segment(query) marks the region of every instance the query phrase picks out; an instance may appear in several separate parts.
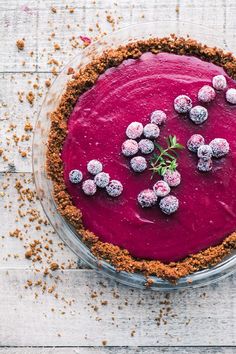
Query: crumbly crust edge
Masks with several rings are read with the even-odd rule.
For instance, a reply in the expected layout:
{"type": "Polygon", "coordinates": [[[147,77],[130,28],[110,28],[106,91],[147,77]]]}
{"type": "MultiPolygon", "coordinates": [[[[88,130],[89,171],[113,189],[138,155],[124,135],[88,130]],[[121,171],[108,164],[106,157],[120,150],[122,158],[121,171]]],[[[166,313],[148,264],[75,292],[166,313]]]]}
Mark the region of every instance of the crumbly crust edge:
{"type": "Polygon", "coordinates": [[[56,110],[51,113],[51,124],[48,141],[46,157],[46,167],[48,178],[52,179],[54,197],[58,210],[74,228],[83,241],[90,249],[93,254],[100,260],[102,259],[110,263],[119,271],[136,272],[140,272],[147,276],[154,275],[172,282],[176,282],[180,278],[186,276],[200,270],[208,268],[217,264],[236,249],[236,232],[226,237],[222,243],[216,246],[208,248],[198,253],[189,256],[182,261],[165,264],[157,260],[136,259],[130,255],[128,251],[112,244],[100,241],[99,237],[83,227],[82,214],[78,208],[74,206],[65,185],[63,175],[63,163],[61,157],[61,152],[67,133],[67,121],[74,107],[79,96],[92,87],[100,75],[105,72],[108,68],[117,66],[127,59],[131,58],[135,59],[140,57],[144,52],[151,52],[154,54],[161,52],[167,52],[182,55],[192,55],[215,64],[224,68],[228,75],[236,80],[236,59],[230,52],[225,52],[221,49],[209,47],[189,38],[184,38],[171,35],[172,36],[161,38],[151,38],[147,40],[141,40],[127,44],[127,45],[105,51],[101,56],[95,58],[88,64],[72,77],[68,83],[64,93],[56,110]]]}

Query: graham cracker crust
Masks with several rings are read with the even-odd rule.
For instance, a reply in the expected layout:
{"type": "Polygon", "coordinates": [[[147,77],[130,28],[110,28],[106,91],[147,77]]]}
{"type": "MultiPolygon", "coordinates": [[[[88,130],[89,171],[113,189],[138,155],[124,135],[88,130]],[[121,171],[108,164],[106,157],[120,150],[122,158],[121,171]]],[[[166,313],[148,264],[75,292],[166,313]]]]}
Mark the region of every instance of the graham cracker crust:
{"type": "Polygon", "coordinates": [[[114,265],[117,271],[140,272],[146,276],[155,275],[159,277],[170,281],[175,282],[180,278],[193,273],[197,271],[211,267],[219,263],[236,248],[236,232],[226,237],[222,243],[216,246],[207,249],[194,255],[190,255],[182,261],[165,264],[156,260],[137,259],[131,256],[128,251],[112,244],[101,242],[98,236],[83,227],[82,212],[73,205],[71,198],[65,186],[63,175],[63,163],[60,156],[64,141],[67,134],[67,121],[80,95],[91,88],[101,74],[105,72],[108,68],[117,66],[127,59],[132,58],[139,58],[144,52],[151,52],[155,54],[162,52],[167,52],[182,55],[191,55],[213,63],[224,68],[227,73],[236,80],[236,58],[230,53],[217,48],[211,48],[192,39],[188,38],[182,38],[171,35],[172,36],[161,38],[151,38],[147,40],[141,40],[127,44],[127,45],[105,51],[101,56],[95,58],[77,73],[73,75],[73,77],[68,83],[64,93],[56,110],[51,113],[51,125],[47,149],[47,173],[53,184],[54,196],[58,210],[74,228],[85,244],[89,247],[91,251],[98,259],[102,259],[114,265]]]}

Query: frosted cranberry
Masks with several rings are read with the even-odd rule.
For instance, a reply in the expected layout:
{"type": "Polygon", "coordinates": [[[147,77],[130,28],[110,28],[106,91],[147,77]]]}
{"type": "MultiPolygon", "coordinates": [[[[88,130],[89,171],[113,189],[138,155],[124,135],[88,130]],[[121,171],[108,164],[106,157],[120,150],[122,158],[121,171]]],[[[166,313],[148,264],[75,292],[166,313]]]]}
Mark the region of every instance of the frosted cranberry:
{"type": "Polygon", "coordinates": [[[227,83],[226,78],[222,75],[217,75],[213,77],[212,82],[213,87],[217,90],[222,90],[226,89],[227,85],[227,83]]]}
{"type": "Polygon", "coordinates": [[[203,136],[199,134],[195,134],[191,136],[187,143],[187,146],[189,150],[193,152],[197,152],[198,148],[202,145],[204,145],[205,141],[203,136]]]}
{"type": "Polygon", "coordinates": [[[96,186],[95,182],[91,179],[87,179],[89,180],[85,180],[82,185],[82,189],[85,194],[89,196],[91,196],[95,194],[97,189],[96,186]]]}
{"type": "Polygon", "coordinates": [[[132,167],[133,171],[141,173],[142,172],[147,168],[147,162],[145,158],[141,156],[135,156],[137,157],[133,157],[130,161],[131,169],[132,167]]]}
{"type": "Polygon", "coordinates": [[[101,172],[97,174],[94,178],[94,180],[97,186],[101,188],[104,188],[109,184],[110,178],[109,174],[104,172],[101,172]]]}
{"type": "Polygon", "coordinates": [[[208,103],[214,100],[216,94],[214,88],[208,85],[204,85],[198,92],[198,100],[202,102],[208,103]]]}
{"type": "Polygon", "coordinates": [[[109,196],[114,197],[116,197],[120,196],[123,191],[123,186],[120,181],[116,180],[111,180],[108,186],[106,186],[106,190],[109,196]]]}
{"type": "Polygon", "coordinates": [[[226,93],[226,99],[229,103],[234,104],[236,104],[236,89],[232,88],[231,88],[227,90],[226,93]]]}
{"type": "Polygon", "coordinates": [[[160,208],[162,211],[164,213],[168,215],[172,214],[177,211],[179,206],[179,202],[177,198],[174,196],[168,195],[170,196],[167,196],[162,199],[161,200],[159,204],[160,208]]]}
{"type": "Polygon", "coordinates": [[[199,158],[205,161],[210,160],[213,154],[213,153],[212,149],[210,145],[201,145],[198,149],[197,154],[199,158]]]}
{"type": "Polygon", "coordinates": [[[181,177],[180,173],[176,170],[176,171],[167,170],[163,177],[164,181],[171,187],[175,187],[179,185],[181,181],[181,177]]]}
{"type": "Polygon", "coordinates": [[[143,132],[145,137],[147,138],[154,139],[158,137],[160,133],[160,129],[159,128],[156,124],[150,123],[148,123],[148,124],[144,126],[144,128],[143,132]]]}
{"type": "Polygon", "coordinates": [[[132,139],[129,139],[125,141],[122,145],[122,154],[127,157],[135,155],[138,151],[138,149],[139,147],[137,142],[136,141],[132,139]]]}
{"type": "Polygon", "coordinates": [[[196,124],[201,124],[207,120],[208,116],[208,112],[206,108],[202,106],[198,105],[194,107],[190,110],[189,116],[192,121],[196,124]]]}
{"type": "Polygon", "coordinates": [[[87,165],[87,169],[90,174],[95,175],[101,172],[103,168],[102,163],[99,161],[94,159],[94,160],[89,161],[87,165]]]}
{"type": "Polygon", "coordinates": [[[159,125],[160,125],[166,122],[167,118],[166,113],[164,111],[160,110],[155,110],[157,111],[152,112],[151,117],[151,123],[153,123],[159,125]]]}
{"type": "Polygon", "coordinates": [[[199,159],[197,167],[199,171],[204,172],[208,172],[212,170],[213,164],[211,159],[206,160],[202,159],[199,159]]]}
{"type": "Polygon", "coordinates": [[[154,191],[157,197],[163,197],[167,196],[170,192],[170,188],[168,184],[165,181],[161,180],[155,183],[153,187],[153,191],[154,191]]]}
{"type": "Polygon", "coordinates": [[[185,95],[180,95],[176,97],[174,101],[174,109],[179,113],[187,113],[192,107],[192,102],[191,98],[185,95]]]}
{"type": "Polygon", "coordinates": [[[151,140],[147,139],[143,139],[139,141],[138,146],[141,152],[141,153],[145,154],[149,154],[154,151],[154,144],[151,140]]]}
{"type": "Polygon", "coordinates": [[[131,123],[130,123],[126,130],[126,134],[128,138],[132,139],[136,139],[140,137],[142,135],[143,131],[143,127],[142,123],[138,122],[133,122],[131,123]]]}
{"type": "Polygon", "coordinates": [[[224,156],[228,154],[229,150],[230,149],[229,144],[227,140],[222,138],[214,138],[209,144],[209,145],[211,148],[213,153],[213,157],[218,158],[224,156]]]}
{"type": "Polygon", "coordinates": [[[150,189],[146,189],[139,193],[139,194],[137,198],[138,200],[138,202],[142,208],[144,208],[151,207],[155,205],[157,201],[157,197],[154,191],[150,189]]]}
{"type": "Polygon", "coordinates": [[[82,180],[83,179],[83,175],[81,171],[76,169],[72,170],[71,170],[69,174],[69,179],[71,183],[76,184],[80,183],[82,180]]]}

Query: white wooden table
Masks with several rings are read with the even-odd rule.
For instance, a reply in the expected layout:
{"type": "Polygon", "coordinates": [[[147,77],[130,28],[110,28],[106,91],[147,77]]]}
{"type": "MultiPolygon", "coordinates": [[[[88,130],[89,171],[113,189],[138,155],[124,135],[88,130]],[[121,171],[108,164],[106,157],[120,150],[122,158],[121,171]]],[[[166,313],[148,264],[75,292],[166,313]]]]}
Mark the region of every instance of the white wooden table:
{"type": "Polygon", "coordinates": [[[31,198],[27,188],[33,191],[31,155],[32,132],[25,132],[24,128],[27,118],[34,125],[43,97],[46,92],[45,80],[53,76],[51,72],[53,66],[59,69],[56,64],[50,64],[50,58],[57,59],[62,66],[79,50],[71,45],[78,41],[81,45],[80,34],[94,37],[101,32],[108,32],[128,24],[143,21],[163,19],[183,20],[203,24],[224,32],[225,36],[233,38],[236,30],[236,2],[232,0],[197,0],[193,1],[181,0],[121,0],[116,2],[105,0],[67,0],[0,0],[0,147],[3,151],[0,160],[0,344],[0,354],[51,353],[69,354],[106,353],[182,353],[236,353],[236,274],[214,285],[195,290],[184,291],[167,294],[133,290],[109,281],[91,269],[77,268],[77,259],[68,248],[63,246],[50,225],[39,224],[32,216],[38,213],[45,218],[39,202],[35,197],[31,198]],[[46,238],[54,241],[49,250],[43,249],[42,260],[35,263],[25,257],[25,249],[35,240],[41,240],[44,246],[46,238]],[[53,261],[60,265],[60,269],[52,273],[52,277],[43,277],[43,271],[53,261]],[[21,181],[23,190],[23,200],[17,200],[19,196],[15,187],[16,180],[21,181]],[[18,51],[15,40],[25,38],[25,47],[23,51],[18,51]],[[31,90],[35,95],[34,106],[30,105],[25,97],[31,90]],[[107,20],[107,14],[116,20],[114,25],[107,20]],[[54,50],[54,43],[60,44],[61,50],[54,50]],[[27,152],[27,157],[21,157],[21,151],[27,152]],[[24,139],[23,135],[29,135],[29,140],[24,139]],[[18,100],[21,95],[23,103],[18,100]],[[19,207],[22,212],[20,218],[19,207]]]}

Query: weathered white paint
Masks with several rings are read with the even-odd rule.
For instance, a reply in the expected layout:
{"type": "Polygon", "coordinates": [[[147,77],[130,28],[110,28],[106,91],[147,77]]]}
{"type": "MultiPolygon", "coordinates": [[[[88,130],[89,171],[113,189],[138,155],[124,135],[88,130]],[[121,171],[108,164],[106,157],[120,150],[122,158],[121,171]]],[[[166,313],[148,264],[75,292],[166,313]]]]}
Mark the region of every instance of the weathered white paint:
{"type": "MultiPolygon", "coordinates": [[[[0,282],[1,286],[0,299],[1,326],[0,335],[0,343],[9,346],[100,346],[105,339],[108,346],[192,346],[201,344],[203,346],[231,346],[236,345],[236,277],[230,277],[213,286],[207,288],[170,293],[167,302],[165,293],[154,293],[150,291],[133,290],[108,280],[91,270],[74,270],[58,271],[59,279],[55,290],[58,294],[58,300],[51,294],[47,293],[41,294],[40,286],[25,290],[23,285],[29,280],[35,281],[42,278],[42,274],[34,274],[32,270],[18,269],[0,270],[0,282]],[[60,299],[63,298],[76,301],[70,306],[60,299]],[[99,297],[91,298],[93,292],[97,293],[99,297]],[[163,312],[163,317],[158,326],[158,319],[163,312]],[[100,305],[103,300],[108,301],[107,305],[100,305]],[[34,299],[34,292],[38,292],[38,298],[34,299]],[[130,335],[135,330],[134,337],[130,335]],[[97,312],[93,309],[97,305],[97,312]],[[54,312],[50,311],[54,307],[54,312]]],[[[48,287],[55,283],[55,279],[47,279],[48,287]]]]}
{"type": "MultiPolygon", "coordinates": [[[[158,294],[145,291],[135,291],[109,281],[92,270],[68,270],[63,273],[59,270],[60,278],[57,287],[59,301],[50,293],[41,294],[41,288],[25,289],[24,285],[28,279],[38,279],[42,276],[29,269],[30,262],[24,258],[25,247],[30,241],[48,233],[53,239],[54,260],[60,264],[77,260],[72,252],[66,248],[61,251],[59,237],[53,233],[51,226],[43,226],[40,232],[35,230],[36,223],[32,222],[26,234],[23,226],[28,217],[21,219],[16,223],[18,204],[14,186],[15,178],[23,180],[31,178],[32,169],[30,157],[31,153],[32,133],[29,141],[18,143],[22,150],[27,150],[29,158],[25,159],[19,154],[17,146],[9,140],[14,132],[19,137],[23,136],[26,117],[34,125],[44,95],[46,91],[44,83],[52,68],[48,61],[52,56],[63,65],[80,50],[73,49],[69,41],[73,35],[79,40],[79,35],[90,35],[89,28],[93,28],[92,37],[100,33],[94,23],[99,22],[102,31],[111,32],[113,26],[105,20],[108,13],[116,20],[116,29],[132,23],[163,19],[190,22],[210,26],[216,33],[223,32],[228,45],[232,50],[236,50],[235,34],[236,30],[236,4],[234,0],[169,0],[129,0],[114,1],[108,0],[47,0],[0,0],[0,145],[9,161],[4,161],[0,156],[0,172],[8,171],[10,162],[14,164],[16,173],[10,176],[0,175],[0,191],[5,193],[0,199],[1,230],[0,235],[0,354],[67,354],[112,353],[116,354],[131,353],[174,353],[224,353],[228,354],[235,353],[235,349],[224,346],[236,346],[236,277],[231,277],[215,285],[202,289],[171,293],[168,302],[164,304],[165,298],[163,293],[158,294]],[[23,104],[18,101],[17,91],[23,91],[27,94],[31,89],[36,95],[34,106],[31,107],[25,98],[23,104]],[[23,241],[9,237],[9,232],[17,228],[23,231],[23,241]],[[25,38],[25,51],[18,51],[15,44],[16,40],[25,38]],[[63,295],[68,300],[75,299],[75,303],[68,307],[62,299],[63,295]],[[27,346],[56,346],[59,348],[24,348],[27,346]],[[158,327],[156,319],[160,314],[161,309],[164,315],[158,327]],[[53,48],[54,43],[60,43],[61,50],[55,52],[53,48]],[[98,297],[93,299],[89,296],[92,291],[98,292],[98,297]],[[51,5],[57,8],[56,15],[50,11],[51,5]],[[55,31],[55,36],[50,42],[47,38],[55,31]],[[13,201],[11,211],[4,207],[13,201]],[[67,6],[75,8],[74,13],[70,14],[67,6]],[[107,300],[109,304],[103,306],[99,303],[103,300],[107,300]],[[107,340],[107,348],[102,347],[102,340],[107,340]],[[16,125],[14,131],[9,131],[10,124],[16,125]],[[35,90],[32,85],[39,82],[39,89],[35,90]],[[90,306],[98,305],[98,311],[94,311],[90,306]],[[9,187],[3,191],[4,183],[9,183],[9,187]],[[34,292],[39,292],[38,298],[34,299],[34,292]],[[208,347],[179,347],[186,346],[214,346],[208,347]],[[119,294],[119,299],[114,296],[114,291],[119,294]],[[25,177],[18,172],[27,172],[25,177]],[[161,346],[178,346],[173,348],[162,347],[161,346]],[[131,337],[133,329],[136,333],[131,337]]],[[[38,200],[33,203],[26,200],[24,209],[35,208],[44,215],[38,200]]],[[[38,267],[48,266],[46,257],[38,267]]],[[[24,182],[33,189],[33,182],[24,182]]]]}
{"type": "MultiPolygon", "coordinates": [[[[37,220],[33,221],[29,221],[31,215],[26,213],[31,209],[34,209],[38,211],[40,217],[45,218],[40,202],[35,197],[33,201],[30,201],[25,198],[24,203],[25,204],[20,210],[27,214],[21,218],[18,213],[19,207],[22,202],[17,200],[19,196],[15,187],[16,181],[20,181],[25,189],[28,188],[35,193],[35,187],[32,180],[32,174],[29,173],[23,174],[18,173],[9,175],[0,174],[0,213],[1,217],[0,238],[0,268],[22,267],[27,268],[32,267],[32,262],[26,259],[24,255],[27,246],[35,240],[41,240],[47,238],[53,241],[53,245],[51,247],[53,250],[52,260],[60,264],[65,263],[65,266],[72,262],[75,268],[77,259],[75,255],[70,251],[68,247],[63,247],[60,239],[56,233],[55,235],[53,228],[49,225],[40,224],[41,230],[35,230],[39,225],[37,220]],[[23,240],[14,237],[10,237],[9,233],[17,229],[20,229],[23,240]],[[7,189],[2,188],[6,185],[8,185],[7,189]],[[29,226],[24,227],[25,223],[29,226]]],[[[49,257],[44,257],[42,251],[42,262],[35,263],[35,267],[41,269],[48,267],[47,260],[50,262],[49,257]]],[[[50,251],[45,250],[48,256],[50,255],[50,251]]],[[[43,244],[44,246],[47,242],[45,240],[43,244]]],[[[1,283],[0,285],[0,293],[1,291],[1,283]]]]}

